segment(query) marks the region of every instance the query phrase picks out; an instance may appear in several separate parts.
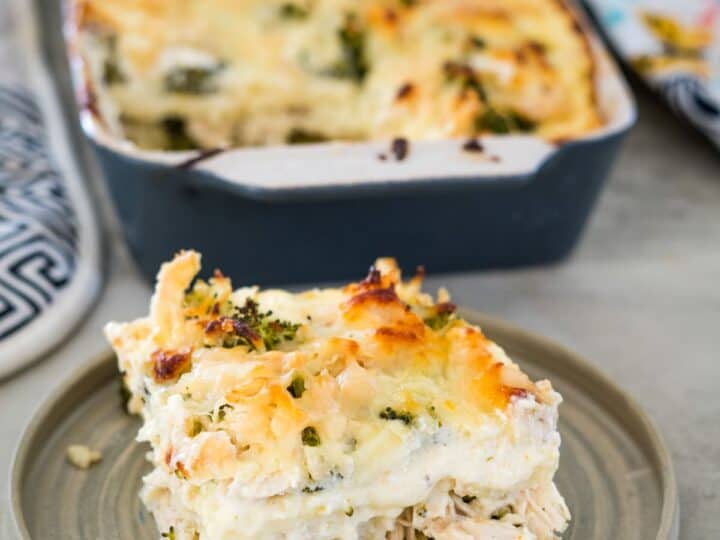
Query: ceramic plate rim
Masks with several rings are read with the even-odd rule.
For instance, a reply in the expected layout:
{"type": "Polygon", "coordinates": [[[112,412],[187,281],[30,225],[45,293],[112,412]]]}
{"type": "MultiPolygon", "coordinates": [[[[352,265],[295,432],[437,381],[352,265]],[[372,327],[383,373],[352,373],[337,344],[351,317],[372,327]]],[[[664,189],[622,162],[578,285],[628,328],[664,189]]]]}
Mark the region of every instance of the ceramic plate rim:
{"type": "MultiPolygon", "coordinates": [[[[652,419],[628,392],[622,389],[598,368],[579,354],[548,338],[505,321],[468,308],[460,308],[460,313],[473,324],[494,329],[490,333],[512,334],[518,341],[535,343],[545,349],[554,350],[579,372],[586,374],[593,384],[611,392],[625,404],[643,428],[658,462],[656,466],[660,474],[662,494],[662,510],[657,536],[657,540],[676,540],[679,533],[679,501],[675,474],[669,451],[661,433],[652,419]]],[[[57,402],[62,399],[73,386],[103,366],[114,353],[108,349],[76,369],[47,396],[33,414],[22,434],[13,454],[9,487],[11,518],[17,532],[23,540],[32,540],[28,530],[22,508],[22,482],[24,472],[27,468],[33,443],[41,434],[41,428],[57,402]]]]}

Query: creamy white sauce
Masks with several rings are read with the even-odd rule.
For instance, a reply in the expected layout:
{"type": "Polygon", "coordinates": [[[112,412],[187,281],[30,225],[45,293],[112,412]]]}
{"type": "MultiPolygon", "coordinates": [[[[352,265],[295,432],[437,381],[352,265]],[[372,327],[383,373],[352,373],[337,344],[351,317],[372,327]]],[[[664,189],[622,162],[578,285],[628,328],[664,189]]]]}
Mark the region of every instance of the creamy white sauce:
{"type": "MultiPolygon", "coordinates": [[[[260,539],[293,538],[304,540],[319,538],[355,539],[364,522],[376,517],[395,518],[404,508],[423,502],[439,482],[457,478],[464,491],[483,496],[494,493],[514,492],[532,483],[551,478],[557,464],[559,440],[553,422],[545,423],[530,414],[536,403],[515,406],[518,413],[523,410],[518,421],[511,423],[513,433],[487,432],[478,437],[468,438],[442,430],[434,437],[412,436],[403,448],[407,451],[399,456],[386,456],[392,460],[387,468],[381,466],[369,473],[363,470],[356,471],[351,478],[329,483],[326,488],[315,493],[294,492],[268,499],[264,497],[283,482],[277,478],[267,481],[276,485],[256,485],[255,490],[239,483],[223,486],[202,488],[207,497],[183,502],[199,514],[208,528],[202,533],[210,538],[256,538],[260,539]]],[[[381,453],[375,460],[382,462],[385,457],[381,453]]]]}

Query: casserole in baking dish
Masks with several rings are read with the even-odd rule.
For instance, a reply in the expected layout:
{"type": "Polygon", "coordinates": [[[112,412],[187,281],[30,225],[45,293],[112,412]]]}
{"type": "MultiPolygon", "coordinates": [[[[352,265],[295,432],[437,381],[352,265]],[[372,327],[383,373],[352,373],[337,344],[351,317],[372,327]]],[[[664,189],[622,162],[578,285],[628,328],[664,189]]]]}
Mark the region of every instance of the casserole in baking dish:
{"type": "Polygon", "coordinates": [[[568,6],[582,30],[593,59],[593,94],[602,125],[586,134],[563,141],[553,141],[530,133],[480,136],[469,145],[466,137],[406,142],[389,148],[388,140],[344,141],[287,146],[236,147],[218,151],[169,151],[143,149],[114,134],[100,116],[87,86],[72,23],[68,42],[70,65],[63,53],[62,14],[57,0],[35,0],[20,5],[36,29],[35,42],[52,74],[69,119],[77,113],[68,82],[72,73],[79,101],[81,126],[97,154],[131,251],[146,278],[152,281],[159,265],[178,250],[191,245],[202,251],[210,267],[221,267],[251,283],[271,284],[349,277],[379,253],[393,253],[406,268],[425,263],[434,272],[547,263],[564,258],[577,243],[623,138],[636,118],[632,97],[612,60],[573,6],[568,6]]]}
{"type": "Polygon", "coordinates": [[[142,148],[171,150],[343,140],[371,140],[403,137],[414,140],[466,137],[484,133],[536,133],[546,138],[565,139],[585,134],[602,125],[601,113],[596,105],[592,55],[584,33],[562,0],[76,0],[71,21],[83,67],[86,87],[100,119],[114,136],[126,138],[142,148]]]}

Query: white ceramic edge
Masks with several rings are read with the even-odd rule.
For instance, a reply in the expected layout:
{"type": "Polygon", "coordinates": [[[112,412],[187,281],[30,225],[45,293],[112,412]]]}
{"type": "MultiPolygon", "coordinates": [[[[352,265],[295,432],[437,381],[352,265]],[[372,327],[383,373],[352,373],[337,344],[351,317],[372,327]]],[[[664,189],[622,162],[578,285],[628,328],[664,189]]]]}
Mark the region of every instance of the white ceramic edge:
{"type": "Polygon", "coordinates": [[[16,23],[15,31],[19,42],[26,79],[31,85],[43,116],[51,155],[55,165],[65,178],[73,178],[65,183],[75,210],[78,228],[77,266],[70,285],[59,294],[54,304],[31,323],[29,328],[3,341],[3,347],[13,350],[13,354],[0,358],[0,379],[25,366],[32,363],[67,337],[68,333],[76,326],[95,301],[102,283],[100,259],[100,237],[88,194],[82,191],[82,177],[72,156],[59,104],[50,79],[40,60],[42,56],[39,50],[37,33],[28,2],[21,0],[14,0],[11,4],[16,23]],[[43,348],[38,348],[39,330],[42,334],[43,348]],[[47,334],[45,328],[53,328],[53,333],[47,334]]]}
{"type": "MultiPolygon", "coordinates": [[[[537,136],[514,135],[510,136],[484,136],[482,142],[487,151],[482,154],[464,152],[461,147],[464,140],[416,141],[411,143],[409,156],[401,161],[377,159],[379,153],[388,154],[389,141],[354,142],[335,142],[297,146],[285,145],[268,147],[227,149],[196,164],[194,168],[239,185],[269,190],[298,189],[313,187],[378,184],[447,178],[480,180],[484,177],[497,177],[531,175],[560,147],[537,136]]],[[[596,93],[600,107],[607,120],[603,127],[576,140],[588,141],[607,137],[627,129],[635,121],[636,111],[632,96],[617,67],[592,29],[577,8],[569,6],[582,25],[594,57],[596,93]]],[[[156,164],[179,165],[198,155],[198,151],[174,152],[141,150],[129,142],[111,135],[90,110],[83,109],[80,113],[81,123],[85,133],[99,145],[126,156],[156,164]]],[[[82,93],[83,78],[79,76],[77,61],[73,61],[73,82],[82,93]]]]}

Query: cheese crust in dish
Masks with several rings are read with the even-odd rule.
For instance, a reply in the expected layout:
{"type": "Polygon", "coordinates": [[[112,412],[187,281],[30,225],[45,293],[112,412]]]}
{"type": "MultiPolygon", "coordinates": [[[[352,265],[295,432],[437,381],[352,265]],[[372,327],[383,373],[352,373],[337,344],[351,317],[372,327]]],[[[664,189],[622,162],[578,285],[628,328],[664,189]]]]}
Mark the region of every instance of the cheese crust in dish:
{"type": "Polygon", "coordinates": [[[485,133],[531,132],[552,139],[578,137],[599,127],[602,122],[596,105],[593,58],[584,33],[562,0],[73,0],[69,29],[72,53],[82,60],[87,103],[114,135],[130,140],[142,148],[170,150],[346,140],[373,140],[400,137],[418,140],[467,137],[485,133]]]}
{"type": "Polygon", "coordinates": [[[560,398],[548,381],[532,382],[481,330],[458,317],[444,289],[436,300],[421,291],[422,274],[404,282],[393,259],[379,259],[364,280],[339,288],[294,293],[250,287],[232,291],[230,280],[218,272],[208,281],[193,281],[201,266],[197,252],[181,252],[161,269],[148,316],[129,323],[108,323],[105,332],[116,353],[130,397],[127,408],[145,419],[137,440],[150,442],[153,471],[144,478],[143,498],[164,536],[178,540],[303,539],[554,539],[565,527],[570,514],[552,479],[558,466],[560,439],[556,427],[560,398]]]}

